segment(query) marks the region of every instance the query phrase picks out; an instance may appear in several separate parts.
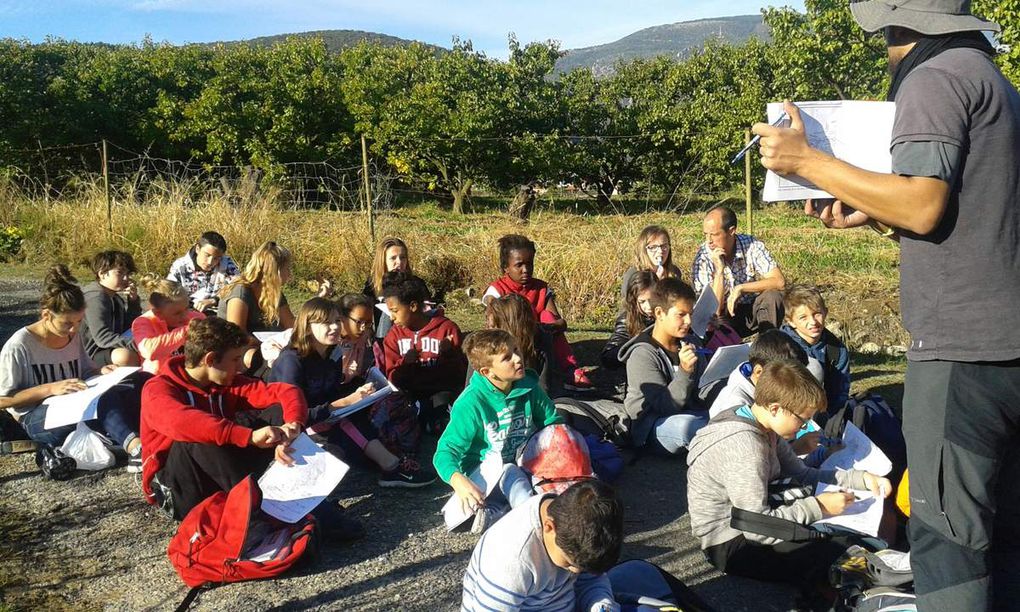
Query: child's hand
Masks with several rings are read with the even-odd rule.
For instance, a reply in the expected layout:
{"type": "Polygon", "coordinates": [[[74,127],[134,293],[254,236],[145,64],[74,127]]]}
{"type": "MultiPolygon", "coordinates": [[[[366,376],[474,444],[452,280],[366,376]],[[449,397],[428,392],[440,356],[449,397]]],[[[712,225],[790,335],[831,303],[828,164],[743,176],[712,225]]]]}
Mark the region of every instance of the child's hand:
{"type": "Polygon", "coordinates": [[[297,422],[292,422],[284,424],[280,429],[286,437],[285,438],[285,442],[289,443],[299,436],[303,429],[301,424],[297,422]]]}
{"type": "Polygon", "coordinates": [[[291,466],[294,464],[294,460],[291,456],[293,449],[288,440],[286,442],[279,444],[275,447],[275,460],[279,463],[286,466],[291,466]]]}
{"type": "Polygon", "coordinates": [[[838,492],[827,492],[817,495],[816,498],[825,516],[835,516],[843,513],[848,506],[854,502],[854,495],[850,492],[840,491],[838,492]]]}
{"type": "Polygon", "coordinates": [[[440,343],[438,349],[438,353],[442,354],[454,348],[454,343],[453,345],[454,338],[453,334],[449,334],[440,343]]]}
{"type": "Polygon", "coordinates": [[[113,372],[119,367],[115,364],[109,364],[102,367],[100,373],[105,375],[113,372]]]}
{"type": "Polygon", "coordinates": [[[80,379],[74,378],[49,383],[47,391],[48,395],[53,396],[63,395],[83,390],[87,388],[86,383],[80,379]]]}
{"type": "Polygon", "coordinates": [[[887,498],[892,493],[892,486],[890,482],[887,478],[878,476],[871,473],[865,473],[864,477],[865,483],[869,491],[877,497],[881,499],[887,498]]]}
{"type": "Polygon", "coordinates": [[[798,456],[807,455],[814,451],[819,445],[822,434],[822,431],[814,431],[806,434],[795,440],[790,443],[791,448],[798,456]]]}
{"type": "Polygon", "coordinates": [[[473,513],[480,507],[484,505],[484,493],[468,478],[459,472],[455,472],[450,480],[450,484],[453,489],[455,494],[460,498],[463,510],[467,514],[473,513]]]}
{"type": "Polygon", "coordinates": [[[197,300],[194,304],[194,310],[200,312],[204,312],[208,308],[216,304],[216,299],[207,299],[197,300]]]}
{"type": "Polygon", "coordinates": [[[697,364],[697,354],[692,344],[684,342],[681,342],[681,346],[679,353],[680,368],[688,374],[693,374],[697,364]]]}
{"type": "Polygon", "coordinates": [[[250,445],[260,448],[270,448],[277,445],[287,437],[281,428],[272,426],[266,426],[252,431],[250,441],[250,445]]]}

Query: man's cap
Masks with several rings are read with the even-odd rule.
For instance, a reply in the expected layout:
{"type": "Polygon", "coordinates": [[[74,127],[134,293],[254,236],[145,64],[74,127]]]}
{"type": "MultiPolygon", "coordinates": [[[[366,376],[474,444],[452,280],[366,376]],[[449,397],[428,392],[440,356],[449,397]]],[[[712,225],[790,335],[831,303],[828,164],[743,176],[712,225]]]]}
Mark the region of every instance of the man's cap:
{"type": "Polygon", "coordinates": [[[854,18],[863,29],[869,32],[874,32],[890,26],[897,26],[927,35],[941,35],[959,32],[976,31],[1001,31],[998,24],[976,17],[970,13],[970,0],[851,0],[850,7],[854,18]]]}

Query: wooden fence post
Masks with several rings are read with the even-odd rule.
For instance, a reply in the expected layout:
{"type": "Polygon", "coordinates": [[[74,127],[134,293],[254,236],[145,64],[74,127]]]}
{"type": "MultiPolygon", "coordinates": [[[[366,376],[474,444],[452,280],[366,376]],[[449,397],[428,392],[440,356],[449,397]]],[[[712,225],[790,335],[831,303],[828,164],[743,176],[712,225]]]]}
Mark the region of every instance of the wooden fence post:
{"type": "Polygon", "coordinates": [[[105,138],[102,141],[102,168],[104,188],[104,192],[107,208],[108,234],[112,237],[113,233],[112,220],[112,202],[110,192],[108,173],[108,161],[107,142],[105,138]]]}
{"type": "MultiPolygon", "coordinates": [[[[744,157],[745,165],[745,191],[746,221],[747,233],[753,235],[752,191],[751,163],[752,153],[749,151],[744,157]]],[[[745,130],[745,146],[750,143],[751,137],[751,130],[745,130]]]]}
{"type": "Polygon", "coordinates": [[[361,143],[363,162],[363,174],[364,180],[365,202],[368,219],[369,230],[373,246],[376,242],[374,218],[372,207],[372,203],[370,190],[369,171],[366,140],[364,135],[361,135],[361,143]]]}

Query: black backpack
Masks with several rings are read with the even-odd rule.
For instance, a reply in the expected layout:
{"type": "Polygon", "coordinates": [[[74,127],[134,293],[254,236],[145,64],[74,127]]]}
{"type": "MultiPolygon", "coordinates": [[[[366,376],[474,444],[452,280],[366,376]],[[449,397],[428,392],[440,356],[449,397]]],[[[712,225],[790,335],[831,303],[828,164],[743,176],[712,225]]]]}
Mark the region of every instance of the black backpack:
{"type": "Polygon", "coordinates": [[[554,403],[557,413],[570,426],[585,436],[592,435],[601,440],[608,441],[619,447],[629,446],[631,441],[629,433],[629,420],[621,404],[605,400],[597,400],[593,402],[584,402],[568,397],[555,398],[554,403]]]}
{"type": "Polygon", "coordinates": [[[831,414],[824,428],[824,433],[828,438],[841,439],[847,422],[851,422],[867,436],[877,446],[881,449],[892,463],[892,471],[887,475],[891,482],[898,484],[907,465],[906,446],[902,431],[902,424],[900,420],[881,396],[865,392],[852,396],[843,407],[831,414]]]}

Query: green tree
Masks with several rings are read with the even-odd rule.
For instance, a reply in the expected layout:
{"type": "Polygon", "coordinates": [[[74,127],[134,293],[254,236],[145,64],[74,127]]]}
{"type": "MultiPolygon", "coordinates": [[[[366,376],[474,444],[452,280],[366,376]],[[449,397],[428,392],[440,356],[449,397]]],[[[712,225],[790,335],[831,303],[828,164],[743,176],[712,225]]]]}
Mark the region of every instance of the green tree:
{"type": "Polygon", "coordinates": [[[998,36],[998,42],[1008,50],[998,56],[997,60],[1004,74],[1016,85],[1020,86],[1020,0],[975,0],[973,6],[973,12],[997,23],[1003,28],[998,36]]]}

